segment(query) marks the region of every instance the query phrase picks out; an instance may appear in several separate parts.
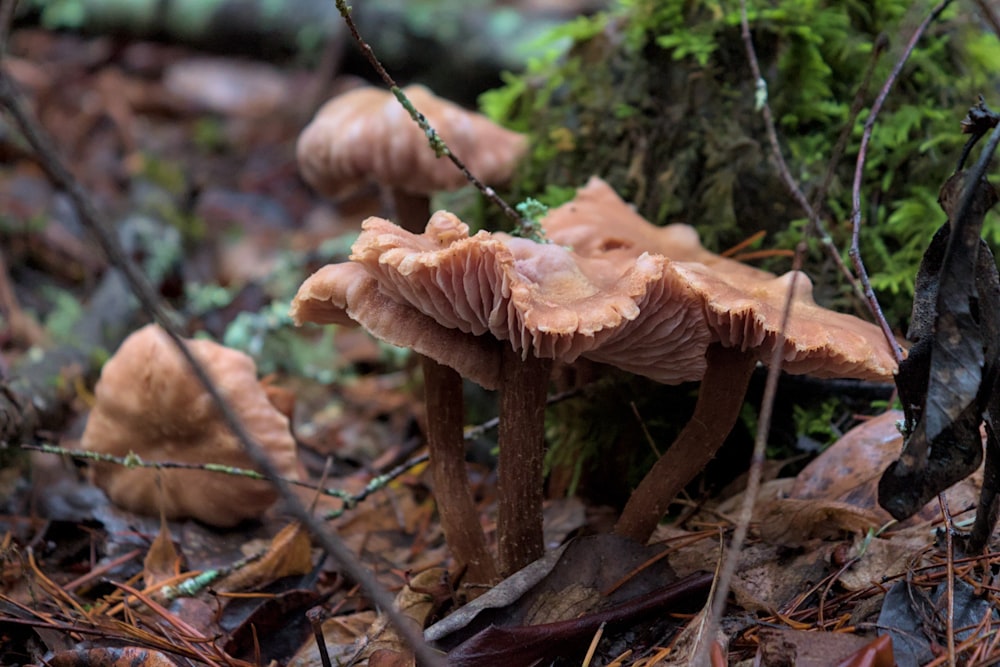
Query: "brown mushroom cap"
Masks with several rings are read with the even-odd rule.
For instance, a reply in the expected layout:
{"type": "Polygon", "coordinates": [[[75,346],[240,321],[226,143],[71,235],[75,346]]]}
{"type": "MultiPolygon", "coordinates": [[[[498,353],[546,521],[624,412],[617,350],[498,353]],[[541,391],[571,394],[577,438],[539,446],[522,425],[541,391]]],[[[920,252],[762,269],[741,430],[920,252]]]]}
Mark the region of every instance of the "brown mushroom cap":
{"type": "Polygon", "coordinates": [[[553,242],[571,247],[576,253],[585,257],[637,257],[646,252],[663,255],[671,260],[702,263],[717,272],[730,272],[751,280],[770,278],[772,274],[711,252],[701,245],[697,231],[689,225],[677,223],[659,227],[645,220],[604,181],[594,175],[576,194],[572,200],[549,211],[542,222],[547,238],[553,242]]]}
{"type": "MultiPolygon", "coordinates": [[[[548,238],[554,242],[571,245],[576,253],[589,257],[638,257],[644,252],[661,254],[675,261],[673,268],[705,301],[706,315],[715,339],[726,346],[755,351],[755,356],[762,361],[769,362],[780,327],[791,273],[779,278],[770,273],[712,253],[701,246],[696,230],[680,223],[657,228],[640,216],[601,179],[593,176],[571,201],[549,212],[542,222],[548,238]]],[[[818,306],[812,298],[812,284],[803,273],[796,281],[796,291],[792,315],[786,334],[783,369],[792,374],[809,374],[820,377],[850,377],[881,380],[890,379],[896,368],[895,360],[880,330],[874,325],[849,315],[834,312],[818,306]]]]}
{"type": "MultiPolygon", "coordinates": [[[[353,249],[352,260],[362,265],[377,282],[379,290],[395,302],[415,308],[442,327],[475,336],[491,333],[494,338],[509,342],[516,352],[571,362],[580,356],[608,363],[672,384],[700,378],[704,371],[704,352],[709,340],[700,299],[680,281],[666,258],[651,255],[622,259],[583,258],[560,246],[482,232],[470,237],[467,226],[448,212],[438,212],[431,218],[423,235],[412,234],[381,218],[368,218],[353,249]]],[[[451,360],[420,350],[442,363],[459,369],[451,360]]]]}
{"type": "MultiPolygon", "coordinates": [[[[132,452],[144,460],[218,464],[243,468],[255,467],[221,417],[219,411],[166,333],[156,325],[149,325],[130,335],[105,365],[96,388],[96,400],[81,441],[83,449],[123,457],[132,452]]],[[[168,519],[191,517],[212,525],[227,527],[261,515],[278,497],[270,482],[197,470],[130,468],[99,462],[91,467],[92,480],[118,505],[141,514],[158,515],[161,504],[168,519]],[[162,483],[162,494],[155,479],[159,476],[162,483]]],[[[249,431],[254,436],[284,477],[296,477],[296,450],[288,419],[269,402],[266,392],[258,383],[254,361],[245,354],[202,339],[186,342],[249,431]]]]}
{"type": "MultiPolygon", "coordinates": [[[[390,91],[368,87],[347,92],[326,103],[300,136],[297,148],[298,162],[304,178],[321,193],[334,197],[369,180],[414,194],[428,194],[436,191],[457,189],[467,184],[465,177],[448,159],[437,159],[425,135],[390,91]]],[[[435,95],[422,85],[404,87],[403,92],[452,150],[480,180],[486,183],[502,183],[509,179],[517,162],[527,148],[526,137],[498,126],[483,115],[468,111],[435,95]]]]}
{"type": "Polygon", "coordinates": [[[704,299],[708,321],[714,336],[725,346],[754,351],[760,361],[769,362],[781,327],[788,290],[796,273],[792,310],[785,333],[782,369],[792,374],[809,374],[817,377],[891,380],[896,368],[895,359],[879,327],[853,316],[835,312],[818,306],[812,296],[812,282],[802,272],[788,272],[782,276],[756,282],[735,279],[733,275],[717,272],[699,263],[679,262],[673,266],[704,299]]]}
{"type": "Polygon", "coordinates": [[[497,389],[499,384],[500,350],[486,338],[468,335],[457,329],[445,328],[412,306],[394,301],[379,290],[377,281],[359,264],[349,262],[324,266],[303,283],[291,305],[290,314],[296,324],[359,324],[379,340],[415,351],[451,367],[467,378],[488,389],[497,389]]]}

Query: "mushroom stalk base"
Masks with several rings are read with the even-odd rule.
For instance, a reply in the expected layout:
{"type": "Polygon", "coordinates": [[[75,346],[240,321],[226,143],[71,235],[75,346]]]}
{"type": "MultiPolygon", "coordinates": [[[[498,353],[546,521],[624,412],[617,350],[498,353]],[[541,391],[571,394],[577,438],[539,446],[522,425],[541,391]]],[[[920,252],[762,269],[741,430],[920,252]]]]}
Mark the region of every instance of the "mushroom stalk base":
{"type": "Polygon", "coordinates": [[[646,544],[676,495],[695,477],[714,456],[732,429],[738,417],[756,360],[750,353],[734,348],[727,348],[715,343],[708,347],[706,373],[702,381],[694,413],[687,424],[669,448],[660,458],[631,495],[613,532],[646,544]]]}
{"type": "Polygon", "coordinates": [[[454,370],[420,354],[424,378],[429,459],[438,511],[447,543],[457,563],[466,567],[465,581],[471,584],[491,585],[499,581],[496,565],[488,549],[486,539],[475,504],[465,465],[464,420],[462,385],[461,376],[454,370]]]}
{"type": "Polygon", "coordinates": [[[501,574],[507,576],[544,555],[542,522],[544,433],[545,407],[552,363],[551,359],[540,359],[529,353],[525,360],[508,345],[503,345],[499,406],[498,516],[497,521],[499,558],[501,574]]]}

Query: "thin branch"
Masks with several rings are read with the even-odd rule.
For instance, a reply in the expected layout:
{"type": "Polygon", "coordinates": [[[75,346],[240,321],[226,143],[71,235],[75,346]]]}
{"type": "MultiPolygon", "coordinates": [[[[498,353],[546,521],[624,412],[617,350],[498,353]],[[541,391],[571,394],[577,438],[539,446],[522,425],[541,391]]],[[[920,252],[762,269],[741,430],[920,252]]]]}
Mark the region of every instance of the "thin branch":
{"type": "MultiPolygon", "coordinates": [[[[98,452],[44,445],[22,445],[23,449],[32,450],[84,460],[114,464],[129,468],[173,469],[206,471],[258,480],[269,480],[268,476],[261,473],[256,470],[211,463],[189,463],[169,461],[147,461],[134,454],[123,457],[98,452]]],[[[328,520],[337,518],[347,511],[356,507],[373,493],[383,489],[399,477],[428,460],[428,456],[424,454],[410,459],[389,471],[372,478],[361,491],[353,494],[340,489],[318,486],[312,482],[283,478],[288,484],[317,491],[321,494],[338,499],[344,503],[340,509],[330,511],[324,518],[328,520]]]]}
{"type": "Polygon", "coordinates": [[[829,160],[828,167],[819,187],[815,192],[812,201],[813,207],[819,207],[825,198],[841,160],[845,151],[857,118],[864,105],[864,101],[880,57],[887,47],[889,42],[885,34],[880,34],[874,43],[871,56],[861,84],[857,90],[846,120],[829,160]]]}
{"type": "Polygon", "coordinates": [[[337,561],[348,576],[357,582],[372,602],[379,607],[423,664],[443,667],[443,658],[424,642],[422,634],[394,607],[392,596],[380,586],[373,575],[353,555],[344,543],[317,518],[312,515],[280,475],[260,445],[251,436],[186,344],[173,313],[162,304],[149,282],[129,259],[84,189],[64,165],[51,139],[27,112],[13,83],[0,67],[0,103],[6,108],[41,161],[41,165],[50,179],[67,193],[85,227],[92,233],[112,265],[121,270],[128,285],[149,315],[163,327],[219,410],[227,425],[241,443],[254,463],[275,485],[292,515],[307,527],[321,547],[337,561]]]}
{"type": "Polygon", "coordinates": [[[825,225],[792,176],[783,156],[777,134],[772,111],[768,101],[766,80],[762,76],[749,25],[746,9],[746,0],[740,1],[741,22],[741,33],[745,49],[758,94],[757,101],[765,123],[765,129],[776,165],[787,189],[801,209],[805,212],[813,232],[837,267],[859,295],[863,294],[856,279],[844,262],[825,225]]]}
{"type": "Polygon", "coordinates": [[[918,42],[932,22],[950,5],[952,0],[943,0],[922,22],[913,33],[902,55],[895,65],[872,106],[864,126],[856,164],[852,189],[852,241],[849,255],[862,284],[865,298],[885,337],[898,363],[902,361],[902,352],[889,325],[882,312],[861,258],[860,245],[861,211],[861,184],[868,147],[874,125],[883,105],[902,69],[918,42]]]}
{"type": "Polygon", "coordinates": [[[0,0],[0,57],[6,53],[8,40],[13,21],[14,13],[16,9],[18,0],[0,0]]]}
{"type": "Polygon", "coordinates": [[[532,230],[537,226],[531,221],[524,218],[491,188],[478,179],[467,167],[464,162],[450,150],[442,138],[429,123],[424,115],[417,110],[379,60],[370,46],[362,37],[351,15],[352,9],[345,0],[335,0],[336,6],[362,53],[388,88],[427,136],[430,146],[438,157],[447,157],[482,194],[502,210],[505,215],[517,225],[520,230],[532,230]]]}
{"type": "MultiPolygon", "coordinates": [[[[798,244],[793,265],[793,273],[784,304],[782,319],[770,360],[763,393],[748,478],[740,510],[731,540],[718,573],[714,594],[703,640],[699,643],[693,664],[709,664],[704,653],[712,643],[726,608],[728,595],[748,532],[753,510],[760,488],[766,456],[766,449],[782,362],[785,340],[785,334],[791,314],[797,280],[801,277],[799,271],[806,248],[805,240],[798,244]]],[[[745,0],[741,0],[741,7],[745,7],[745,0]]]]}

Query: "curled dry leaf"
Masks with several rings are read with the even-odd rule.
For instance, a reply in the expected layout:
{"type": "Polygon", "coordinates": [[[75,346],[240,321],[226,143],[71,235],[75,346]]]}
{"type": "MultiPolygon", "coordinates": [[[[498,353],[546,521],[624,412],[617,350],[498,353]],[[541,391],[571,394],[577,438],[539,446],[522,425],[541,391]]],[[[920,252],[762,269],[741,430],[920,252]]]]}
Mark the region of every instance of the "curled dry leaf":
{"type": "Polygon", "coordinates": [[[254,589],[287,576],[295,576],[307,574],[312,568],[313,564],[312,560],[311,543],[308,532],[298,523],[293,523],[284,527],[273,539],[267,551],[263,556],[228,576],[216,585],[217,590],[230,591],[240,591],[254,589]]]}
{"type": "MultiPolygon", "coordinates": [[[[440,568],[431,568],[414,576],[410,580],[396,596],[395,604],[399,611],[420,630],[424,628],[430,618],[438,612],[444,602],[450,601],[453,592],[450,585],[447,570],[440,568]]],[[[369,665],[414,665],[413,653],[384,616],[380,615],[367,634],[367,644],[358,656],[358,661],[351,664],[363,665],[367,660],[369,665]]]]}

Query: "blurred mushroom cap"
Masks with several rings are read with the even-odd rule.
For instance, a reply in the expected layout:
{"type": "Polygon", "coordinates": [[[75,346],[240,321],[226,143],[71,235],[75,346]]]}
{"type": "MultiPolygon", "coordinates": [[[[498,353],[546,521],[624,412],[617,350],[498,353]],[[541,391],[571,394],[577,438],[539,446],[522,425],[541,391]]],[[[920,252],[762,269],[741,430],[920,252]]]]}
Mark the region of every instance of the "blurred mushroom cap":
{"type": "MultiPolygon", "coordinates": [[[[149,325],[130,335],[105,365],[96,388],[96,400],[81,441],[83,449],[123,457],[133,452],[145,461],[169,461],[201,464],[210,463],[242,468],[254,468],[236,437],[229,431],[211,397],[205,391],[167,334],[156,325],[149,325]]],[[[198,470],[131,468],[98,462],[91,467],[92,479],[116,505],[138,513],[157,516],[162,502],[167,519],[194,518],[211,525],[227,527],[246,519],[259,518],[278,497],[270,482],[198,470]]],[[[285,478],[296,478],[296,450],[288,419],[270,403],[266,392],[257,381],[254,361],[243,353],[206,340],[188,340],[187,344],[241,420],[285,478]]]]}
{"type": "Polygon", "coordinates": [[[782,323],[787,295],[795,276],[791,315],[786,328],[782,356],[782,369],[791,374],[807,374],[823,378],[851,378],[890,381],[897,367],[896,361],[880,329],[875,325],[850,315],[829,310],[816,304],[812,295],[812,281],[802,272],[792,272],[760,281],[750,282],[724,272],[716,272],[702,264],[678,261],[674,267],[704,299],[708,321],[714,337],[726,346],[756,351],[757,358],[766,363],[770,361],[782,323]]]}
{"type": "MultiPolygon", "coordinates": [[[[393,343],[386,331],[361,318],[357,301],[352,305],[349,291],[341,285],[321,284],[332,278],[354,280],[354,290],[375,289],[391,302],[424,315],[423,326],[464,334],[475,340],[487,336],[505,342],[521,353],[570,362],[582,356],[670,383],[699,379],[705,370],[704,354],[709,338],[700,298],[685,286],[666,258],[647,254],[636,258],[582,258],[562,246],[483,232],[470,237],[467,226],[448,212],[435,213],[422,234],[413,234],[383,219],[369,217],[353,249],[352,258],[375,283],[366,283],[355,269],[324,269],[305,282],[292,305],[296,321],[316,321],[322,308],[312,302],[326,298],[336,313],[325,313],[323,321],[341,321],[340,310],[382,339],[393,343]],[[343,300],[324,296],[336,293],[347,295],[343,300]]],[[[441,345],[442,351],[413,348],[469,376],[448,353],[466,348],[458,345],[441,345]]]]}
{"type": "MultiPolygon", "coordinates": [[[[439,159],[430,145],[427,137],[392,93],[384,89],[365,87],[341,94],[325,104],[299,137],[297,148],[298,163],[305,180],[324,195],[336,196],[369,181],[414,194],[429,194],[435,191],[459,189],[467,184],[466,178],[447,158],[439,159]]],[[[405,95],[473,174],[485,183],[498,184],[509,180],[518,161],[527,149],[526,137],[497,125],[484,116],[468,110],[436,96],[423,86],[413,85],[402,89],[405,95]]]]}

